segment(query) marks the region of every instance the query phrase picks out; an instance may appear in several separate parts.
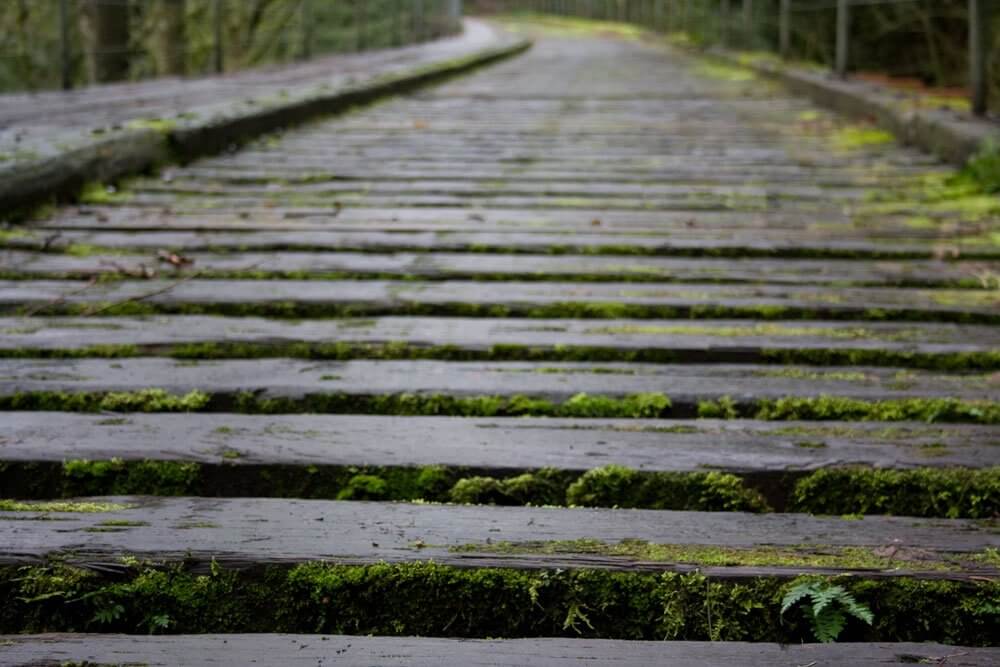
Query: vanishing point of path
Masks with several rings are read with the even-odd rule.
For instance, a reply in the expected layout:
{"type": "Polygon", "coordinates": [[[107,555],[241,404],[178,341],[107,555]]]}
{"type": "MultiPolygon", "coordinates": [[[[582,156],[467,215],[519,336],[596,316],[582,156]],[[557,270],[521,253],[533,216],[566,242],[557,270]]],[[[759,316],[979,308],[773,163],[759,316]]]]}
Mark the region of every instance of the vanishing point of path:
{"type": "Polygon", "coordinates": [[[673,656],[681,664],[875,664],[954,655],[949,664],[991,664],[996,650],[908,644],[808,646],[606,643],[590,639],[813,642],[803,610],[779,614],[786,583],[802,574],[834,579],[875,612],[872,627],[851,619],[842,638],[857,641],[995,645],[998,601],[998,342],[997,247],[984,220],[920,199],[949,173],[933,159],[826,112],[750,74],[632,40],[542,33],[529,53],[450,82],[262,139],[242,149],[125,183],[4,237],[0,291],[0,454],[3,497],[45,500],[92,496],[58,505],[0,501],[0,524],[4,632],[177,633],[158,642],[78,636],[7,640],[0,661],[52,655],[153,664],[165,655],[279,662],[288,651],[313,664],[335,649],[354,664],[422,664],[420,656],[447,654],[463,664],[563,664],[603,655],[637,666],[673,656]],[[480,644],[379,638],[389,635],[486,638],[563,637],[559,640],[480,644]],[[179,635],[228,632],[375,635],[369,638],[241,637],[179,635]]]}

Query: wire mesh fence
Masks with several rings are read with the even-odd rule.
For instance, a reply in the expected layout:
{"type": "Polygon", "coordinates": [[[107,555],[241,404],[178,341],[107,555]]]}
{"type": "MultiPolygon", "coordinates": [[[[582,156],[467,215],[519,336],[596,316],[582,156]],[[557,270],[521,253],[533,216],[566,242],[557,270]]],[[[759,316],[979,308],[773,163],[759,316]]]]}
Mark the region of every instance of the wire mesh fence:
{"type": "Polygon", "coordinates": [[[93,83],[134,80],[167,75],[197,75],[233,71],[262,64],[291,62],[325,54],[400,46],[441,37],[459,31],[460,3],[453,0],[0,0],[0,91],[70,88],[93,83]]]}
{"type": "Polygon", "coordinates": [[[680,32],[695,43],[779,54],[785,58],[821,64],[842,74],[858,72],[901,79],[948,94],[934,101],[983,113],[987,108],[987,100],[1000,101],[1000,47],[992,37],[998,19],[997,0],[482,0],[495,9],[572,15],[601,20],[626,21],[664,32],[680,32]]]}

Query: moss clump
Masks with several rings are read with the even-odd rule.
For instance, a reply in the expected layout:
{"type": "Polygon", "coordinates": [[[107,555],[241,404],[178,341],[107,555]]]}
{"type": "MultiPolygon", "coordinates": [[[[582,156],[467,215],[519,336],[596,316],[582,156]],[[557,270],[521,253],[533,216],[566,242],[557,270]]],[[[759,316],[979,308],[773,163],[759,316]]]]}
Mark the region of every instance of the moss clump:
{"type": "Polygon", "coordinates": [[[760,512],[769,510],[767,503],[759,493],[745,486],[740,478],[734,475],[716,472],[700,473],[643,473],[617,465],[609,465],[586,473],[567,488],[566,495],[567,504],[585,506],[713,511],[749,511],[760,512]]]}
{"type": "Polygon", "coordinates": [[[817,471],[796,482],[790,503],[790,511],[835,515],[851,513],[866,514],[893,514],[926,517],[971,518],[992,518],[1000,515],[1000,467],[979,470],[963,469],[876,470],[864,468],[840,468],[817,471]]]}
{"type": "Polygon", "coordinates": [[[762,399],[757,402],[755,418],[765,420],[807,420],[896,421],[955,422],[969,422],[987,424],[1000,423],[1000,404],[994,401],[971,401],[949,398],[915,398],[874,401],[832,396],[821,396],[804,398],[790,397],[775,399],[762,399]]]}
{"type": "MultiPolygon", "coordinates": [[[[621,572],[589,569],[527,571],[491,568],[462,569],[427,563],[342,566],[308,562],[294,567],[272,566],[236,571],[214,566],[204,575],[177,568],[154,569],[132,561],[126,572],[112,579],[66,566],[9,567],[0,569],[0,595],[9,602],[0,609],[0,632],[12,634],[49,632],[302,633],[408,636],[491,637],[582,637],[648,640],[717,640],[792,643],[809,639],[809,627],[795,618],[780,619],[780,601],[792,582],[772,577],[715,579],[699,574],[621,572]]],[[[938,641],[973,646],[993,644],[998,613],[995,603],[1000,587],[995,581],[959,582],[896,578],[868,579],[853,577],[837,581],[876,613],[873,628],[849,625],[842,638],[849,641],[938,641]]]]}
{"type": "Polygon", "coordinates": [[[449,500],[454,503],[509,505],[562,505],[566,503],[566,487],[576,475],[551,469],[543,469],[532,472],[528,472],[512,477],[499,479],[486,476],[469,477],[458,480],[450,490],[449,500]]]}
{"type": "Polygon", "coordinates": [[[739,412],[735,402],[730,396],[724,396],[716,400],[701,401],[698,403],[697,412],[699,418],[710,419],[735,419],[739,417],[739,412]]]}

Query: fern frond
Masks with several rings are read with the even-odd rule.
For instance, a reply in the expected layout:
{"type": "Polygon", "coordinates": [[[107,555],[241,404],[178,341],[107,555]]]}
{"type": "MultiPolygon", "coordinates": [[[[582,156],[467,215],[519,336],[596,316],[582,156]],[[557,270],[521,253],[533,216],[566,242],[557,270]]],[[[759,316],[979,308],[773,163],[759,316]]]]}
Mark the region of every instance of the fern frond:
{"type": "Polygon", "coordinates": [[[781,615],[783,615],[792,607],[802,600],[813,595],[815,590],[815,584],[811,582],[803,582],[792,587],[783,598],[781,610],[781,615]]]}
{"type": "Polygon", "coordinates": [[[815,615],[819,615],[835,601],[847,593],[845,589],[838,585],[831,585],[822,587],[814,587],[812,592],[813,612],[815,615]]]}
{"type": "Polygon", "coordinates": [[[874,617],[873,613],[868,606],[859,602],[849,593],[844,592],[836,597],[837,601],[849,614],[871,626],[873,622],[874,617]]]}
{"type": "Polygon", "coordinates": [[[813,628],[815,636],[820,642],[827,643],[835,641],[840,634],[846,624],[846,616],[837,608],[828,606],[824,612],[817,614],[813,617],[813,628]]]}

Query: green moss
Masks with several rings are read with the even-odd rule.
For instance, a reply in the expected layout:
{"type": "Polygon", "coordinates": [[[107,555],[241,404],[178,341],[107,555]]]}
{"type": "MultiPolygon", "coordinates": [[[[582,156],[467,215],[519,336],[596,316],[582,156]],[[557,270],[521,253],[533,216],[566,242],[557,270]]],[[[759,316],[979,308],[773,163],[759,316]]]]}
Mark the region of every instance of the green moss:
{"type": "Polygon", "coordinates": [[[200,476],[200,465],[192,462],[158,461],[134,461],[127,464],[118,458],[106,461],[71,460],[63,463],[63,486],[72,489],[72,495],[88,496],[105,495],[181,495],[190,491],[200,476]]]}
{"type": "MultiPolygon", "coordinates": [[[[209,573],[197,574],[176,566],[157,570],[137,563],[113,578],[64,566],[7,567],[0,570],[0,593],[7,602],[0,611],[0,633],[80,632],[145,633],[167,629],[173,633],[286,633],[471,637],[583,637],[646,640],[715,640],[796,643],[810,638],[808,624],[795,618],[780,619],[780,601],[792,582],[772,577],[717,579],[694,573],[621,572],[587,569],[526,571],[491,568],[462,569],[427,563],[342,566],[318,563],[230,570],[214,565],[209,573]]],[[[963,582],[894,578],[867,579],[862,576],[838,580],[861,602],[872,606],[876,619],[872,629],[849,625],[842,638],[848,641],[937,641],[972,646],[994,643],[999,585],[994,581],[963,582]]]]}
{"type": "Polygon", "coordinates": [[[115,187],[96,182],[92,182],[87,184],[82,188],[78,198],[81,203],[95,205],[99,205],[119,203],[125,203],[131,199],[131,194],[118,191],[115,187]]]}
{"type": "Polygon", "coordinates": [[[733,475],[715,472],[701,473],[643,473],[616,465],[609,465],[586,473],[567,488],[566,498],[569,505],[586,506],[615,506],[627,508],[676,509],[707,511],[768,511],[767,504],[759,493],[746,487],[740,478],[733,475]]]}
{"type": "MultiPolygon", "coordinates": [[[[13,497],[42,499],[116,495],[176,495],[218,497],[264,497],[445,502],[508,505],[568,505],[704,511],[769,511],[762,492],[782,510],[829,514],[912,514],[931,517],[987,518],[997,509],[997,469],[925,468],[901,471],[874,471],[861,468],[838,468],[779,476],[737,475],[718,472],[660,472],[640,471],[612,465],[584,472],[551,469],[498,471],[438,466],[414,467],[258,465],[231,465],[224,453],[216,464],[162,461],[71,461],[63,463],[10,462],[0,465],[0,487],[13,497]]],[[[799,441],[795,446],[812,449],[825,447],[820,441],[799,441]]]]}
{"type": "Polygon", "coordinates": [[[820,396],[805,398],[790,397],[775,399],[761,399],[757,404],[754,417],[763,420],[829,420],[884,421],[965,422],[992,424],[1000,423],[1000,404],[991,400],[971,401],[949,398],[914,398],[873,401],[833,396],[820,396]]]}
{"type": "Polygon", "coordinates": [[[790,511],[837,515],[847,513],[874,514],[902,514],[925,517],[974,518],[992,518],[1000,514],[1000,467],[979,470],[951,469],[883,470],[863,468],[840,468],[817,471],[797,482],[792,495],[790,511]]]}
{"type": "Polygon", "coordinates": [[[874,127],[866,126],[846,126],[833,133],[829,138],[836,149],[846,151],[850,151],[893,143],[895,139],[891,133],[874,127]]]}
{"type": "Polygon", "coordinates": [[[39,410],[63,410],[87,412],[109,411],[114,412],[185,412],[201,410],[209,404],[209,395],[199,391],[193,391],[181,396],[170,394],[164,390],[154,388],[127,392],[29,392],[0,398],[0,409],[5,410],[32,409],[39,410]]]}
{"type": "Polygon", "coordinates": [[[111,503],[55,501],[43,502],[28,502],[0,499],[0,511],[9,512],[77,513],[94,513],[113,512],[128,509],[129,505],[111,503]]]}
{"type": "Polygon", "coordinates": [[[938,559],[929,559],[917,562],[884,555],[883,550],[860,547],[836,547],[824,546],[820,548],[774,547],[739,548],[696,545],[659,544],[630,539],[611,544],[594,538],[568,541],[551,541],[460,545],[450,550],[460,553],[539,554],[549,555],[564,554],[592,554],[645,562],[690,564],[705,567],[762,567],[825,568],[849,570],[884,570],[901,569],[911,572],[932,572],[959,571],[969,562],[990,563],[996,554],[988,550],[980,554],[947,554],[938,559]]]}
{"type": "Polygon", "coordinates": [[[699,418],[712,419],[735,419],[739,417],[739,412],[736,404],[730,396],[724,396],[716,400],[711,400],[699,401],[697,408],[697,414],[699,418]]]}

